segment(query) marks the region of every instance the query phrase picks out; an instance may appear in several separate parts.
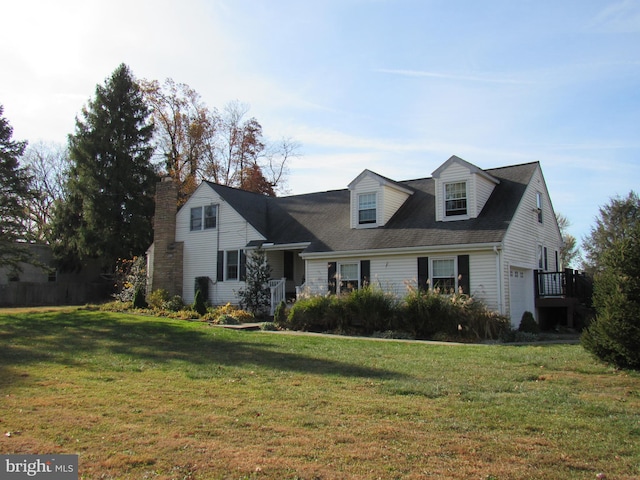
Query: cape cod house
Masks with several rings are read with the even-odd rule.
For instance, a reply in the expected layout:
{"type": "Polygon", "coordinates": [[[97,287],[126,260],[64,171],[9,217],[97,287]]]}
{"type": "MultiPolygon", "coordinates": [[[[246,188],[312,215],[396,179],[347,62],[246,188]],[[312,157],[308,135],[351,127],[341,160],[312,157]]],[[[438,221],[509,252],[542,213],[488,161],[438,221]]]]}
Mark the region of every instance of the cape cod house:
{"type": "Polygon", "coordinates": [[[273,198],[204,181],[176,214],[176,187],[169,178],[160,183],[157,190],[154,244],[148,250],[150,290],[162,288],[192,303],[196,288],[202,288],[211,304],[237,303],[237,293],[243,286],[246,253],[260,246],[266,251],[273,278],[271,285],[274,304],[286,295],[292,297],[303,289],[312,294],[338,293],[370,283],[400,295],[405,294],[408,285],[460,290],[483,300],[489,307],[511,317],[513,327],[517,327],[524,311],[539,313],[541,289],[563,297],[562,287],[565,282],[559,258],[562,239],[540,164],[536,162],[484,170],[454,155],[426,178],[398,182],[366,170],[350,182],[347,189],[273,198]],[[538,272],[552,272],[548,277],[540,277],[538,272]]]}

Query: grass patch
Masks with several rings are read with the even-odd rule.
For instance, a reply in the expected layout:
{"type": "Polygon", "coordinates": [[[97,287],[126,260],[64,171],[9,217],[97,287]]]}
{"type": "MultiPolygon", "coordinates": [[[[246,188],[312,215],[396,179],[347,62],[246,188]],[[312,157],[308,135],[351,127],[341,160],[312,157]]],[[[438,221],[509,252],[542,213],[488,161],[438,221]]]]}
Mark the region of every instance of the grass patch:
{"type": "Polygon", "coordinates": [[[78,453],[81,479],[300,479],[369,478],[590,479],[602,471],[610,478],[628,479],[640,477],[640,375],[611,369],[595,362],[579,345],[521,346],[441,345],[422,343],[232,331],[197,322],[77,309],[33,312],[0,311],[0,420],[2,453],[78,453]]]}

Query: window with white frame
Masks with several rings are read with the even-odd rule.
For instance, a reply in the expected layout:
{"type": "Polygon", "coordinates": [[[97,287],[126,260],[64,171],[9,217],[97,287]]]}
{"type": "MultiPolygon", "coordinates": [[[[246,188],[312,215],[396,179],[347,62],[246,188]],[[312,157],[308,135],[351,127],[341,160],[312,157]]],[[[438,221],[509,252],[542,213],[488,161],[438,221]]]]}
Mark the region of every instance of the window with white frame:
{"type": "Polygon", "coordinates": [[[192,207],[190,213],[190,231],[198,231],[203,229],[212,229],[217,227],[217,205],[211,205],[207,205],[203,207],[192,207]]]}
{"type": "Polygon", "coordinates": [[[377,208],[376,193],[368,193],[366,194],[360,194],[358,197],[358,224],[369,224],[376,223],[376,212],[377,208]]]}
{"type": "Polygon", "coordinates": [[[449,217],[452,216],[463,216],[468,214],[467,205],[467,189],[466,182],[457,182],[455,183],[449,183],[445,184],[445,216],[449,217]]]}
{"type": "Polygon", "coordinates": [[[444,258],[442,259],[433,259],[431,263],[431,284],[434,289],[437,289],[444,293],[451,293],[456,291],[456,263],[454,258],[444,258]]]}
{"type": "Polygon", "coordinates": [[[230,250],[225,252],[226,258],[225,267],[226,265],[226,276],[225,280],[239,280],[239,266],[240,256],[238,250],[230,250]]]}
{"type": "Polygon", "coordinates": [[[537,253],[538,267],[539,271],[544,269],[544,249],[542,244],[539,244],[537,248],[537,253]]]}
{"type": "Polygon", "coordinates": [[[346,293],[350,292],[359,288],[359,274],[358,263],[343,263],[339,265],[339,293],[346,293]]]}
{"type": "Polygon", "coordinates": [[[202,207],[193,207],[190,211],[190,230],[193,231],[202,230],[202,207]]]}
{"type": "Polygon", "coordinates": [[[536,192],[536,200],[537,218],[539,223],[543,223],[543,216],[542,212],[543,204],[542,193],[540,192],[536,192]]]}
{"type": "Polygon", "coordinates": [[[204,229],[211,229],[216,228],[217,224],[217,217],[218,205],[208,205],[204,207],[204,229]]]}

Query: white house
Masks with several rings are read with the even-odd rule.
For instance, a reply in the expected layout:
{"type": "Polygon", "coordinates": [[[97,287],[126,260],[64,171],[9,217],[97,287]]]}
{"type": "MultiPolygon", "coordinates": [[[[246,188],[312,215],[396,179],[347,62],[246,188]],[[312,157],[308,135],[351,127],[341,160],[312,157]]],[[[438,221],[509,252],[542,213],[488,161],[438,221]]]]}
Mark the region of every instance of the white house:
{"type": "Polygon", "coordinates": [[[536,162],[483,170],[453,155],[427,178],[396,182],[366,169],[351,182],[346,189],[274,198],[204,181],[176,214],[175,184],[169,181],[158,184],[154,244],[149,250],[149,276],[151,289],[163,288],[182,296],[185,302],[193,302],[196,284],[205,291],[211,304],[237,303],[237,292],[244,286],[245,253],[259,246],[266,251],[273,278],[272,288],[293,297],[301,288],[316,294],[338,293],[370,283],[402,296],[408,285],[460,290],[483,300],[489,307],[510,317],[513,325],[517,327],[524,311],[537,313],[536,293],[561,281],[560,251],[562,239],[540,164],[536,162]],[[536,287],[539,271],[558,273],[536,287]]]}

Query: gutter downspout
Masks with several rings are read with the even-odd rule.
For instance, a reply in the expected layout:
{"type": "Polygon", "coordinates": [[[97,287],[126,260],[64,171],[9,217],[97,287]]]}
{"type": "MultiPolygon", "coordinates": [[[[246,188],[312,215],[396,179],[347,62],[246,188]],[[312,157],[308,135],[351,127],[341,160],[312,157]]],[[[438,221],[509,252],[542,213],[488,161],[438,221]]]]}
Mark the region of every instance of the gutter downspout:
{"type": "Polygon", "coordinates": [[[504,284],[502,272],[502,249],[499,250],[497,246],[493,246],[493,250],[496,255],[496,277],[498,290],[497,294],[498,308],[498,312],[504,316],[504,284]]]}

